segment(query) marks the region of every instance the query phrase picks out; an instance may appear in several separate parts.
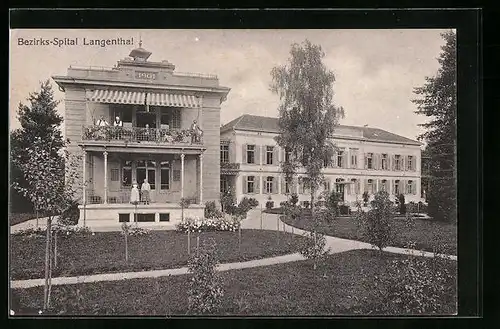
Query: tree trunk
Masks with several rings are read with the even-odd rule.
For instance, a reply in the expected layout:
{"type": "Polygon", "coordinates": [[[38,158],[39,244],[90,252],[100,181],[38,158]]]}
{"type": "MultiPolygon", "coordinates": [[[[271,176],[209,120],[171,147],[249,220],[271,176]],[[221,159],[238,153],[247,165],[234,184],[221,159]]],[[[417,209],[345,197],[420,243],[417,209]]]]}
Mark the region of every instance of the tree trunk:
{"type": "Polygon", "coordinates": [[[127,265],[128,263],[128,232],[126,232],[124,233],[125,245],[125,258],[127,265]]]}
{"type": "Polygon", "coordinates": [[[44,310],[47,310],[48,306],[49,288],[49,278],[50,266],[51,240],[51,226],[52,216],[49,216],[47,220],[46,237],[45,263],[45,276],[44,295],[44,299],[43,306],[44,310]]]}
{"type": "Polygon", "coordinates": [[[38,230],[39,224],[39,216],[37,208],[35,211],[36,213],[36,227],[38,230]]]}
{"type": "Polygon", "coordinates": [[[238,244],[239,254],[241,254],[241,224],[240,227],[238,229],[238,244]]]}
{"type": "Polygon", "coordinates": [[[54,268],[57,269],[57,237],[58,235],[56,230],[54,233],[54,268]]]}
{"type": "Polygon", "coordinates": [[[190,241],[191,243],[190,238],[190,228],[188,228],[188,233],[187,231],[188,235],[187,233],[188,241],[188,246],[187,244],[188,251],[188,255],[190,255],[190,241]]]}

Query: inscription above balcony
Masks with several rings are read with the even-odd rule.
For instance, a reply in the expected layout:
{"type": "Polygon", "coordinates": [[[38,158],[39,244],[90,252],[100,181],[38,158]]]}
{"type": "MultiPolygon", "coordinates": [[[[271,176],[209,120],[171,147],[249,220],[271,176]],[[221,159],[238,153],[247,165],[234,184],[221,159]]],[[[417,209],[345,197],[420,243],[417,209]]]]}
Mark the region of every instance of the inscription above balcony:
{"type": "Polygon", "coordinates": [[[82,133],[82,141],[120,142],[125,144],[132,143],[142,143],[168,145],[183,146],[195,145],[199,146],[203,145],[203,134],[197,134],[191,130],[169,129],[152,128],[132,127],[123,127],[101,126],[89,125],[91,126],[83,126],[82,133]]]}

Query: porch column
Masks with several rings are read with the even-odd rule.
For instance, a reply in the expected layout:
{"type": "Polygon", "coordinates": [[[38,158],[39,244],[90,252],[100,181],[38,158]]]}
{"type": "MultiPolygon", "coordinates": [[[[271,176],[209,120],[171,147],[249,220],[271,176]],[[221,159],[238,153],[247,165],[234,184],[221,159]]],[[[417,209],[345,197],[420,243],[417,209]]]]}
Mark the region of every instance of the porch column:
{"type": "Polygon", "coordinates": [[[181,199],[184,198],[184,164],[185,154],[181,154],[181,178],[180,176],[181,182],[181,199]]]}
{"type": "Polygon", "coordinates": [[[86,204],[86,173],[87,157],[87,153],[84,149],[83,154],[83,171],[82,178],[83,182],[82,186],[83,190],[82,200],[83,204],[86,204]]]}
{"type": "Polygon", "coordinates": [[[106,151],[103,152],[104,160],[104,204],[107,204],[108,202],[108,179],[107,175],[108,169],[108,152],[106,151]]]}
{"type": "Polygon", "coordinates": [[[199,167],[200,165],[199,174],[199,202],[201,206],[203,203],[203,154],[200,154],[199,157],[199,167]]]}

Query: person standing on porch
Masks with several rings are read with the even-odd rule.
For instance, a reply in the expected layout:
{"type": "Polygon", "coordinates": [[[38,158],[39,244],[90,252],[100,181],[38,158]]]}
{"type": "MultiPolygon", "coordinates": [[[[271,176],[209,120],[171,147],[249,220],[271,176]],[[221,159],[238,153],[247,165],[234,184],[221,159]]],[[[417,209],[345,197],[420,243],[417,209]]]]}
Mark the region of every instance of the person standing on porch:
{"type": "Polygon", "coordinates": [[[98,126],[109,126],[109,125],[105,119],[103,115],[102,114],[96,124],[98,126]]]}
{"type": "Polygon", "coordinates": [[[142,198],[143,198],[142,200],[147,206],[150,202],[150,192],[151,188],[149,183],[148,183],[147,179],[144,179],[144,182],[141,187],[142,198]]]}
{"type": "Polygon", "coordinates": [[[140,197],[137,183],[134,182],[132,186],[130,197],[130,203],[135,204],[136,204],[140,201],[140,197]]]}

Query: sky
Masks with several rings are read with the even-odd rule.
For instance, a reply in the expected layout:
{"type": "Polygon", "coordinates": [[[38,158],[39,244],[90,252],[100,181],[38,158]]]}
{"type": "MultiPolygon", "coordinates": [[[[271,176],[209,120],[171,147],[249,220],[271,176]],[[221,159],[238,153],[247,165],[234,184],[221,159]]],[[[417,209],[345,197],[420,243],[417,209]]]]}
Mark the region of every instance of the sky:
{"type": "MultiPolygon", "coordinates": [[[[334,103],[344,108],[346,117],[339,122],[346,125],[377,127],[413,139],[424,130],[417,125],[426,121],[425,117],[415,114],[416,106],[410,101],[416,97],[412,88],[425,84],[425,76],[434,76],[439,68],[437,60],[444,42],[440,35],[444,30],[433,29],[379,30],[56,30],[11,30],[10,65],[9,130],[20,127],[16,115],[19,102],[25,103],[29,93],[39,90],[39,83],[55,75],[65,75],[70,65],[113,67],[118,60],[125,58],[142,38],[142,47],[152,52],[151,61],[167,60],[176,66],[175,71],[216,74],[221,85],[231,88],[226,102],[221,104],[221,125],[243,114],[250,114],[277,117],[279,100],[269,89],[271,78],[270,71],[274,66],[287,64],[291,45],[308,39],[313,43],[321,46],[325,54],[323,60],[327,67],[334,72],[336,80],[334,84],[334,103]],[[19,37],[25,40],[63,38],[78,39],[80,45],[19,45],[19,37]],[[94,45],[83,45],[83,38],[89,39],[133,38],[134,46],[120,45],[102,47],[94,45]]],[[[52,80],[56,99],[63,100],[64,95],[52,80]]],[[[62,101],[57,110],[64,116],[64,105],[62,101]]]]}

